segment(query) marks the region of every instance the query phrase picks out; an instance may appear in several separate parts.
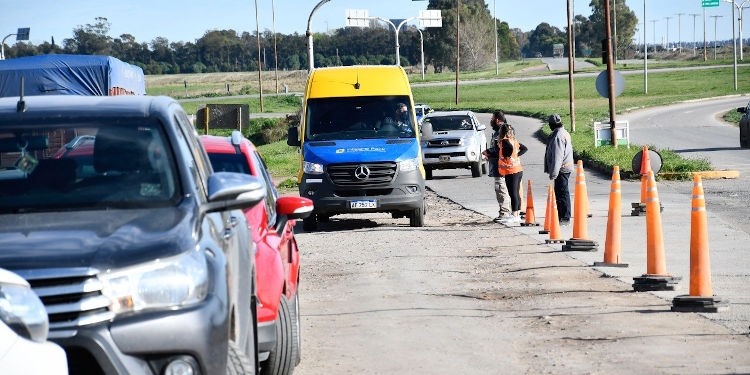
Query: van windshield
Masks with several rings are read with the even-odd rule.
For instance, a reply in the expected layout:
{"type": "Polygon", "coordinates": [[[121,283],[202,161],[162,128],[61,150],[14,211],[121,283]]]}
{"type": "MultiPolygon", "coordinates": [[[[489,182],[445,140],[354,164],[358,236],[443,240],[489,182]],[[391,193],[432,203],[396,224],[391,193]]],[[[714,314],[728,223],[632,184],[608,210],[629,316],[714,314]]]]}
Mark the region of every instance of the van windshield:
{"type": "Polygon", "coordinates": [[[362,97],[344,97],[308,99],[306,116],[305,139],[311,141],[386,138],[415,138],[415,132],[413,119],[413,113],[408,96],[366,96],[362,97]]]}
{"type": "Polygon", "coordinates": [[[101,208],[136,208],[172,205],[176,203],[180,192],[175,165],[173,158],[159,123],[140,120],[132,123],[115,123],[94,122],[75,125],[57,125],[48,121],[43,123],[18,125],[4,124],[0,129],[0,213],[101,208]]]}

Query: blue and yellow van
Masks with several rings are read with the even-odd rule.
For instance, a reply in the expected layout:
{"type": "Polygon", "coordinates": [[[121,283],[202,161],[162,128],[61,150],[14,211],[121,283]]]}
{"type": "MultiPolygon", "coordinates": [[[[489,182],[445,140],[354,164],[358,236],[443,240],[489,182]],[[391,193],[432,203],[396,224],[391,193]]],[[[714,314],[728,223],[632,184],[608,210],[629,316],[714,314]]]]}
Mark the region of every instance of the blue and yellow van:
{"type": "Polygon", "coordinates": [[[289,130],[288,144],[300,147],[300,170],[298,178],[300,195],[314,201],[314,213],[303,223],[306,230],[314,230],[318,221],[326,221],[333,215],[347,213],[388,212],[394,217],[409,217],[411,226],[424,226],[424,173],[412,96],[408,79],[403,69],[397,66],[351,66],[315,69],[309,75],[304,98],[300,126],[289,130]]]}

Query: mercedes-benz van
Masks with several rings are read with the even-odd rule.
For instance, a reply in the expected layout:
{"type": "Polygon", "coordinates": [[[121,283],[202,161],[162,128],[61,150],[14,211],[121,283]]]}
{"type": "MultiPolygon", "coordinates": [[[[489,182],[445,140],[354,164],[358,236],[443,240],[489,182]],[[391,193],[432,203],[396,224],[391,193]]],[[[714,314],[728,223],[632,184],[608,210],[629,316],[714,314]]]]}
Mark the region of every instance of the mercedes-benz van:
{"type": "Polygon", "coordinates": [[[424,172],[411,90],[405,71],[399,66],[351,66],[347,67],[324,68],[313,70],[308,77],[299,127],[289,128],[288,145],[300,146],[300,171],[298,177],[300,195],[314,201],[314,212],[303,222],[306,230],[314,230],[318,221],[326,221],[333,215],[347,213],[388,212],[395,218],[409,217],[411,226],[424,226],[424,172]]]}

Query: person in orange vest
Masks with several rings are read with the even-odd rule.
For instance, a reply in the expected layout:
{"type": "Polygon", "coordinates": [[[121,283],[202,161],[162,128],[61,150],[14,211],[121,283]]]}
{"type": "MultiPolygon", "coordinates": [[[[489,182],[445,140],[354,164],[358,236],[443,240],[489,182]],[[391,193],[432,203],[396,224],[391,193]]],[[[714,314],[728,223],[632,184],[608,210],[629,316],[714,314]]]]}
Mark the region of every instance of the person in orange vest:
{"type": "Polygon", "coordinates": [[[491,120],[491,126],[493,130],[492,138],[488,147],[483,153],[484,158],[488,160],[489,166],[489,171],[488,176],[494,178],[494,189],[499,208],[498,216],[492,220],[499,224],[502,220],[511,216],[510,196],[507,189],[504,177],[500,175],[497,168],[499,156],[499,142],[506,136],[501,131],[501,125],[507,122],[503,112],[496,109],[491,120]]]}
{"type": "Polygon", "coordinates": [[[505,181],[511,200],[511,204],[512,216],[500,221],[501,223],[510,226],[516,225],[521,223],[520,212],[521,205],[520,190],[520,186],[523,174],[523,168],[519,157],[527,151],[527,147],[522,144],[516,139],[514,130],[511,125],[506,123],[501,126],[501,133],[506,135],[499,143],[500,148],[499,152],[498,167],[499,173],[504,176],[505,181]]]}

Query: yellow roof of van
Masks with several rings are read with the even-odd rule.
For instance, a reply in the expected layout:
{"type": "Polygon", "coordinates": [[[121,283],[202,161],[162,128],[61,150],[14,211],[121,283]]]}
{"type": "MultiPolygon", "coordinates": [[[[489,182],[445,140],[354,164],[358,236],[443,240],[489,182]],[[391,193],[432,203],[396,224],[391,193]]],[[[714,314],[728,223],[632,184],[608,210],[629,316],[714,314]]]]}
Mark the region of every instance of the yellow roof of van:
{"type": "Polygon", "coordinates": [[[360,96],[401,95],[411,95],[408,79],[403,69],[398,66],[348,66],[344,67],[321,68],[313,70],[308,82],[307,93],[307,98],[343,97],[360,96]],[[358,81],[359,89],[354,87],[358,81]]]}

